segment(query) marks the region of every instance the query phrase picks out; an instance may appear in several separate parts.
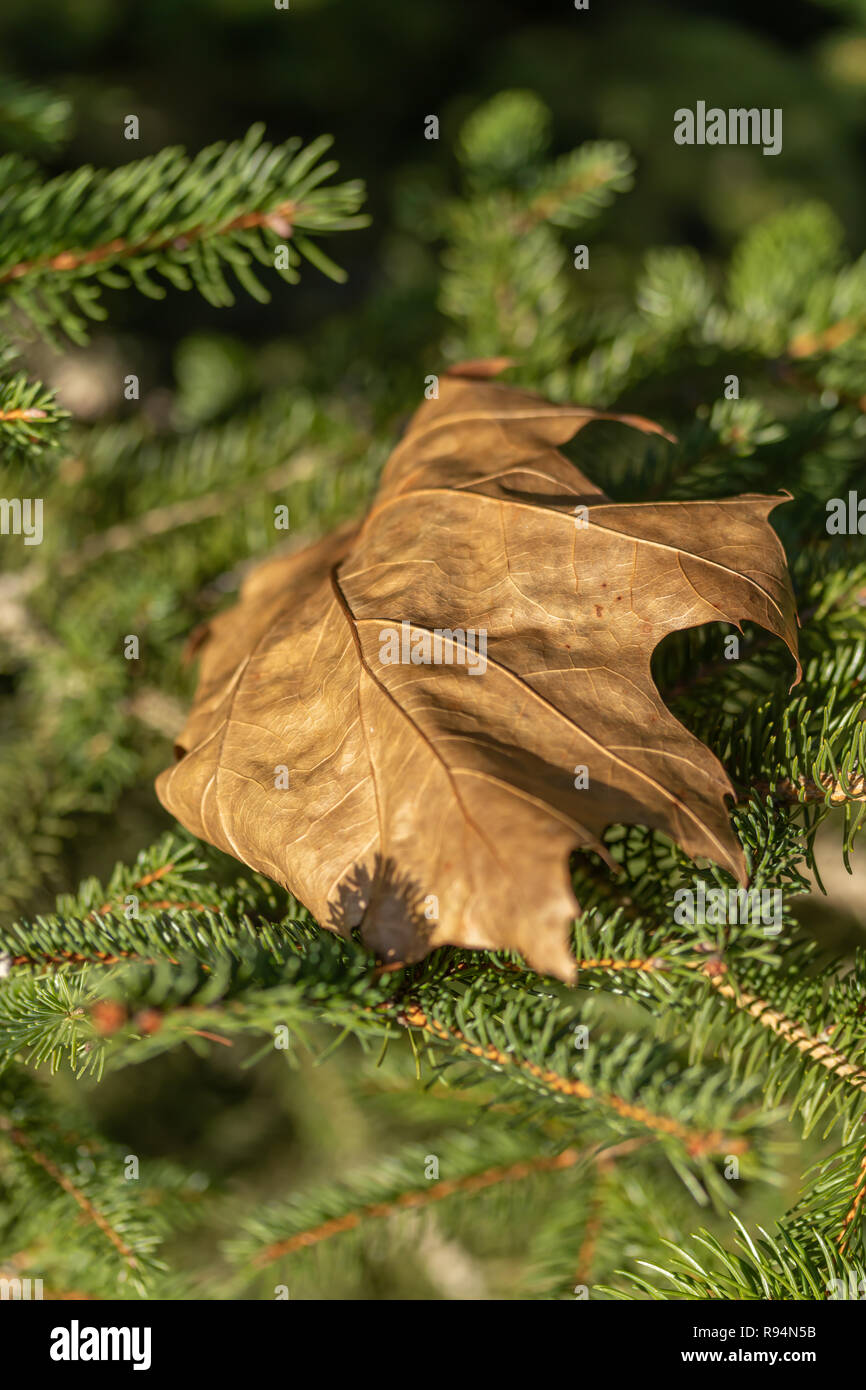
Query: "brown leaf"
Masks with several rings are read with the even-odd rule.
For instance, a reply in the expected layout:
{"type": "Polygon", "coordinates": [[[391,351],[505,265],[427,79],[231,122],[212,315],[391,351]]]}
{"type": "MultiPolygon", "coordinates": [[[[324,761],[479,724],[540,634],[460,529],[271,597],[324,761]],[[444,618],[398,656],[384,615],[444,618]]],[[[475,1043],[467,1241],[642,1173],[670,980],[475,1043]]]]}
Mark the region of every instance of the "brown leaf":
{"type": "Polygon", "coordinates": [[[567,861],[573,848],[604,850],[599,837],[611,822],[641,823],[666,831],[692,856],[707,856],[746,882],[745,863],[723,800],[733,790],[718,760],[668,712],[650,676],[650,655],[666,633],[713,621],[760,623],[796,650],[796,616],[781,544],[766,519],[781,498],[750,495],[715,501],[615,504],[556,449],[592,420],[617,419],[646,432],[661,432],[650,421],[561,405],[484,378],[475,362],[470,376],[442,375],[439,399],[424,402],[389,461],[369,515],[299,553],[265,562],[244,584],[239,604],[211,622],[203,647],[199,690],[176,750],[179,761],[156,784],[163,804],[189,829],[289,888],[326,927],[345,933],[360,922],[364,940],[388,961],[416,961],[438,945],[518,949],[536,969],[572,977],[567,927],[576,910],[567,861]],[[588,768],[589,788],[575,789],[575,770],[588,768]],[[278,787],[280,765],[289,769],[288,788],[278,787]]]}

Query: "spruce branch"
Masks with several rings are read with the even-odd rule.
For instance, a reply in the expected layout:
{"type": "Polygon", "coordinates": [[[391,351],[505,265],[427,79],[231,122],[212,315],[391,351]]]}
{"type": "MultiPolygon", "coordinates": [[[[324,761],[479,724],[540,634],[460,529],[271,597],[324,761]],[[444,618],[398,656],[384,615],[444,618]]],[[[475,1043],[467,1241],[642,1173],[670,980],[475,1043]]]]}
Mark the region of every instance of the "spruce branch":
{"type": "Polygon", "coordinates": [[[593,217],[631,185],[632,159],[625,146],[616,142],[588,143],[555,161],[537,164],[547,141],[547,112],[531,93],[501,93],[472,114],[461,130],[458,147],[474,196],[453,203],[445,214],[446,249],[439,301],[444,313],[458,323],[459,340],[448,345],[450,355],[462,357],[513,357],[526,370],[549,370],[568,354],[567,324],[573,299],[573,285],[556,229],[576,227],[593,217]]]}
{"type": "Polygon", "coordinates": [[[804,1026],[775,1009],[765,1000],[744,990],[721,974],[708,974],[712,987],[725,999],[757,1020],[762,1027],[766,1028],[803,1054],[810,1062],[814,1062],[842,1079],[849,1085],[861,1091],[866,1091],[866,1068],[856,1065],[822,1038],[813,1036],[804,1026]]]}
{"type": "Polygon", "coordinates": [[[759,1024],[796,1049],[806,1058],[833,1073],[858,1090],[866,1091],[866,1070],[828,1044],[827,1036],[833,1032],[834,1025],[828,1025],[823,1036],[815,1036],[802,1024],[788,1017],[765,1000],[744,990],[731,976],[723,958],[718,955],[708,959],[689,960],[680,954],[671,958],[658,955],[645,959],[586,959],[578,961],[578,969],[586,971],[603,971],[617,974],[636,971],[645,974],[664,972],[667,976],[678,969],[699,971],[721,997],[756,1020],[759,1024]]]}
{"type": "Polygon", "coordinates": [[[0,1080],[0,1144],[3,1178],[0,1188],[0,1239],[5,1250],[18,1252],[10,1258],[16,1273],[34,1267],[47,1283],[91,1297],[144,1297],[156,1291],[177,1292],[177,1282],[169,1277],[157,1251],[167,1232],[189,1209],[196,1196],[177,1169],[161,1163],[148,1163],[138,1182],[127,1181],[123,1173],[128,1154],[123,1145],[106,1141],[95,1129],[84,1111],[54,1098],[18,1067],[7,1068],[0,1080]]]}
{"type": "Polygon", "coordinates": [[[505,1165],[494,1166],[462,1177],[438,1181],[435,1186],[410,1189],[382,1201],[366,1205],[270,1244],[252,1258],[251,1263],[254,1268],[260,1268],[282,1257],[358,1227],[364,1221],[384,1218],[401,1211],[422,1208],[457,1195],[471,1195],[501,1183],[515,1182],[535,1174],[563,1171],[576,1165],[584,1157],[579,1150],[566,1149],[552,1157],[537,1155],[505,1165]]]}
{"type": "Polygon", "coordinates": [[[704,1169],[712,1154],[748,1152],[750,1120],[740,1112],[748,1091],[731,1086],[721,1104],[721,1078],[681,1071],[672,1084],[661,1052],[631,1036],[598,1040],[575,1068],[573,1004],[524,989],[531,976],[515,976],[508,963],[483,965],[459,952],[441,952],[428,969],[405,971],[395,995],[393,975],[382,975],[360,948],[311,932],[296,904],[269,920],[261,915],[263,884],[250,880],[232,904],[222,887],[199,879],[203,866],[176,842],[166,841],[142,860],[142,871],[118,870],[108,894],[94,883],[60,915],[17,924],[3,938],[7,977],[0,990],[0,1011],[6,1047],[14,1055],[24,1049],[33,1064],[49,1061],[99,1075],[105,1066],[125,1066],[196,1035],[216,1034],[221,1041],[240,1032],[268,1033],[278,1022],[301,1031],[313,1017],[366,1040],[386,1038],[395,1022],[425,1036],[444,1057],[508,1074],[517,1084],[525,1112],[560,1106],[578,1127],[584,1112],[609,1121],[615,1134],[651,1133],[670,1146],[673,1156],[704,1169]],[[135,887],[140,898],[137,917],[130,921],[113,907],[135,887]],[[165,905],[194,903],[194,912],[165,905]]]}
{"type": "Polygon", "coordinates": [[[78,1186],[48,1157],[35,1145],[24,1131],[12,1124],[7,1117],[0,1115],[0,1131],[14,1144],[74,1201],[87,1219],[92,1222],[115,1249],[130,1272],[138,1272],[139,1262],[133,1250],[111,1223],[78,1186]]]}
{"type": "Polygon", "coordinates": [[[570,229],[595,216],[613,201],[614,196],[631,188],[634,163],[626,146],[617,142],[590,142],[556,162],[532,191],[526,209],[517,218],[518,229],[524,233],[542,221],[570,229]]]}
{"type": "Polygon", "coordinates": [[[163,297],[166,289],[152,276],[159,275],[179,289],[195,288],[217,307],[234,302],[224,271],[230,268],[245,290],[261,301],[270,297],[252,268],[254,262],[273,268],[291,283],[298,280],[298,265],[304,256],[336,279],[343,273],[315,247],[312,237],[367,224],[357,213],[364,193],[359,182],[322,186],[337,168],[335,162],[319,162],[331,139],[323,136],[304,149],[297,138],[275,147],[263,141],[263,126],[255,125],[241,141],[213,144],[191,158],[177,147],[108,171],[84,168],[38,185],[30,182],[0,191],[0,291],[7,306],[17,306],[48,337],[56,326],[77,342],[85,341],[87,319],[104,318],[100,289],[131,286],[152,297],[163,297]],[[285,265],[275,259],[274,248],[286,244],[285,265]]]}
{"type": "Polygon", "coordinates": [[[504,1132],[481,1122],[474,1131],[452,1130],[436,1137],[434,1145],[440,1175],[432,1179],[425,1176],[430,1156],[425,1145],[409,1144],[383,1162],[356,1173],[337,1185],[319,1186],[240,1218],[244,1233],[227,1244],[227,1252],[235,1265],[252,1273],[339,1236],[363,1234],[369,1222],[396,1218],[409,1211],[422,1211],[441,1204],[456,1216],[462,1205],[484,1193],[495,1193],[516,1183],[531,1185],[543,1194],[564,1196],[566,1190],[579,1196],[587,1192],[585,1176],[600,1164],[609,1164],[634,1152],[641,1141],[630,1141],[603,1150],[594,1145],[584,1150],[570,1147],[538,1152],[538,1138],[504,1132]]]}
{"type": "Polygon", "coordinates": [[[773,1235],[761,1228],[754,1237],[734,1215],[737,1230],[735,1251],[727,1250],[715,1235],[705,1230],[697,1231],[688,1247],[666,1239],[661,1243],[670,1256],[666,1267],[643,1259],[639,1264],[665,1281],[661,1286],[641,1276],[622,1270],[617,1272],[627,1280],[624,1287],[601,1286],[601,1291],[613,1299],[630,1300],[637,1298],[661,1301],[670,1298],[693,1300],[718,1299],[740,1301],[858,1299],[865,1271],[862,1262],[844,1260],[839,1252],[817,1232],[804,1241],[802,1231],[781,1225],[773,1235]]]}
{"type": "Polygon", "coordinates": [[[0,463],[6,465],[23,461],[31,464],[38,461],[51,450],[56,448],[63,438],[63,425],[70,413],[59,405],[53,392],[37,381],[29,381],[24,373],[19,372],[5,379],[0,378],[0,463]]]}
{"type": "Polygon", "coordinates": [[[635,1151],[617,1145],[600,1153],[580,1190],[575,1184],[560,1193],[556,1203],[551,1203],[533,1229],[519,1290],[520,1296],[540,1300],[563,1300],[589,1294],[595,1279],[613,1276],[623,1248],[646,1251],[656,1248],[660,1234],[670,1235],[681,1228],[681,1211],[663,1179],[657,1153],[649,1146],[639,1144],[635,1151]]]}
{"type": "MultiPolygon", "coordinates": [[[[704,1129],[698,1125],[688,1125],[666,1113],[653,1110],[630,1095],[627,1077],[619,1072],[616,1085],[611,1084],[611,1075],[616,1072],[614,1058],[622,1064],[628,1055],[644,1064],[648,1059],[633,1037],[609,1049],[605,1063],[599,1067],[599,1078],[596,1083],[568,1073],[572,1070],[565,1066],[554,1067],[542,1065],[531,1055],[522,1055],[517,1047],[514,1027],[497,1027],[489,1017],[483,1022],[466,1017],[463,1028],[448,1025],[414,1004],[408,1004],[398,1015],[398,1021],[440,1043],[444,1043],[459,1056],[477,1059],[552,1098],[590,1103],[594,1109],[611,1114],[617,1122],[651,1132],[657,1137],[677,1141],[690,1159],[700,1160],[717,1153],[745,1153],[750,1145],[742,1135],[719,1128],[704,1129]],[[492,1041],[497,1034],[503,1041],[492,1041]]],[[[551,1033],[549,1018],[545,1032],[551,1033]]]]}

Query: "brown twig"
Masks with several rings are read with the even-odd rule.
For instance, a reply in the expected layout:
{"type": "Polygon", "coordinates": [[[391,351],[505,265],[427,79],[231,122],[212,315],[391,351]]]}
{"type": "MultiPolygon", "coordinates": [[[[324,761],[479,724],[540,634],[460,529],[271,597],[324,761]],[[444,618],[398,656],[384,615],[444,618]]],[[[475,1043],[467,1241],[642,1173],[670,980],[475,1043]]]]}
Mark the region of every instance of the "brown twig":
{"type": "Polygon", "coordinates": [[[844,1248],[848,1238],[850,1228],[860,1212],[866,1199],[866,1152],[860,1166],[857,1185],[851,1206],[847,1213],[837,1240],[837,1246],[840,1250],[844,1248]]]}
{"type": "Polygon", "coordinates": [[[589,1284],[598,1240],[601,1233],[603,1222],[603,1187],[613,1165],[612,1155],[608,1152],[600,1155],[596,1163],[595,1177],[588,1201],[588,1210],[583,1236],[575,1266],[575,1275],[578,1283],[589,1284]]]}
{"type": "Polygon", "coordinates": [[[727,1138],[719,1131],[704,1133],[691,1130],[672,1119],[655,1114],[644,1107],[624,1100],[619,1096],[598,1092],[581,1080],[565,1077],[550,1069],[501,1051],[493,1046],[473,1043],[457,1029],[448,1027],[429,1017],[416,1005],[409,1005],[398,1019],[404,1026],[421,1030],[443,1041],[457,1044],[462,1051],[504,1067],[517,1067],[559,1094],[596,1102],[611,1109],[622,1118],[642,1125],[656,1133],[677,1138],[683,1143],[693,1158],[716,1152],[743,1152],[747,1146],[744,1140],[727,1138]]]}
{"type": "Polygon", "coordinates": [[[577,960],[576,964],[578,971],[596,970],[621,971],[633,971],[651,973],[661,972],[670,968],[668,962],[661,957],[639,958],[627,958],[605,957],[603,958],[582,958],[577,960]]]}
{"type": "Polygon", "coordinates": [[[766,1001],[742,988],[728,978],[726,970],[704,968],[704,972],[714,989],[722,996],[753,1017],[762,1025],[793,1046],[811,1061],[816,1062],[861,1091],[866,1091],[866,1069],[858,1066],[827,1043],[809,1033],[805,1027],[774,1008],[766,1001]]]}
{"type": "Polygon", "coordinates": [[[183,1030],[186,1033],[200,1037],[210,1041],[216,1042],[228,1047],[233,1047],[233,1041],[221,1035],[205,1030],[194,1029],[190,1027],[183,1030]]]}
{"type": "MultiPolygon", "coordinates": [[[[276,1259],[358,1227],[365,1220],[386,1217],[399,1211],[424,1207],[459,1193],[477,1193],[500,1183],[521,1180],[540,1173],[563,1171],[592,1156],[588,1151],[569,1148],[554,1156],[540,1156],[489,1169],[457,1179],[441,1180],[423,1189],[409,1191],[389,1200],[364,1206],[268,1246],[252,1259],[253,1267],[261,1267],[276,1259]]],[[[621,1156],[639,1145],[642,1141],[632,1139],[607,1151],[603,1156],[610,1162],[614,1156],[621,1156]]],[[[601,1155],[592,1161],[599,1162],[601,1155]]]]}
{"type": "Polygon", "coordinates": [[[118,238],[86,251],[76,249],[59,252],[52,256],[21,261],[0,274],[0,284],[21,279],[32,272],[45,270],[65,272],[78,270],[82,267],[168,249],[185,250],[194,242],[256,227],[267,226],[283,237],[290,237],[293,230],[293,221],[300,208],[289,200],[266,212],[253,212],[238,215],[220,226],[209,228],[204,224],[198,224],[184,232],[156,232],[137,242],[131,242],[118,238]]]}
{"type": "MultiPolygon", "coordinates": [[[[109,966],[132,961],[148,965],[158,964],[157,958],[143,956],[134,951],[117,950],[112,952],[96,950],[85,952],[62,950],[53,952],[14,955],[7,961],[10,967],[41,967],[46,965],[89,964],[109,966]]],[[[211,911],[216,910],[201,902],[160,899],[146,901],[142,906],[150,910],[190,910],[211,911]]],[[[174,863],[170,862],[136,880],[131,886],[130,891],[147,887],[163,878],[175,868],[174,863]]],[[[104,917],[120,907],[118,900],[110,900],[88,915],[93,919],[104,917]]],[[[173,956],[166,956],[171,965],[179,963],[173,956]]],[[[201,967],[206,971],[210,968],[206,964],[201,967]]]]}
{"type": "MultiPolygon", "coordinates": [[[[34,955],[24,954],[12,957],[7,963],[12,967],[41,967],[51,965],[61,966],[71,964],[88,964],[109,966],[131,961],[154,966],[159,962],[154,958],[143,957],[136,952],[126,951],[109,952],[95,951],[88,953],[68,950],[34,955]]],[[[177,964],[176,960],[170,956],[165,958],[172,964],[177,964]]]]}
{"type": "Polygon", "coordinates": [[[77,1204],[89,1219],[93,1222],[116,1249],[130,1269],[136,1270],[140,1266],[134,1253],[110,1224],[106,1218],[57,1166],[53,1161],[41,1152],[23,1132],[12,1124],[6,1117],[0,1116],[0,1129],[60,1186],[77,1204]]]}
{"type": "Polygon", "coordinates": [[[866,801],[866,775],[856,772],[845,782],[835,778],[829,772],[821,775],[818,783],[801,775],[795,783],[788,777],[774,783],[761,780],[754,783],[751,790],[764,794],[770,794],[776,799],[791,802],[804,803],[825,802],[829,792],[829,803],[835,806],[842,805],[849,801],[866,801]]]}
{"type": "Polygon", "coordinates": [[[0,410],[0,422],[6,422],[23,420],[28,421],[38,420],[47,418],[47,412],[43,410],[35,408],[19,408],[7,411],[0,410]]]}
{"type": "MultiPolygon", "coordinates": [[[[174,870],[175,866],[173,862],[169,862],[158,869],[144,876],[132,884],[133,889],[146,887],[161,879],[174,870]]],[[[103,915],[111,911],[116,904],[109,900],[98,911],[99,915],[103,915]]],[[[91,916],[97,914],[91,912],[91,916]]]]}

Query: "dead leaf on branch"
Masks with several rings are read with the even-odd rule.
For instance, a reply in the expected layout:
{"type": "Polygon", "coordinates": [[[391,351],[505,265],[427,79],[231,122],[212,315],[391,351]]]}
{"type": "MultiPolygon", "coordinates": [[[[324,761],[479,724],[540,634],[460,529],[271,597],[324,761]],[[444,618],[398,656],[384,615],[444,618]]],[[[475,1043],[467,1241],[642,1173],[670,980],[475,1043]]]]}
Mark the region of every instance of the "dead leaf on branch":
{"type": "Polygon", "coordinates": [[[438,945],[518,949],[536,970],[572,978],[567,928],[577,909],[568,868],[570,850],[605,851],[600,836],[611,822],[640,823],[665,831],[692,856],[707,856],[746,883],[745,862],[723,799],[734,792],[720,763],[665,707],[650,675],[651,652],[667,633],[714,621],[758,623],[785,641],[796,658],[797,620],[782,546],[766,518],[782,498],[748,495],[715,501],[615,504],[557,450],[590,421],[613,418],[647,433],[662,433],[650,420],[548,403],[537,395],[484,379],[485,365],[472,363],[441,378],[439,399],[424,402],[392,455],[368,517],[293,555],[264,562],[245,582],[238,605],[210,622],[201,650],[200,681],[190,716],[176,744],[176,764],[156,782],[162,804],[190,830],[289,888],[325,926],[343,933],[360,924],[364,941],[388,961],[417,961],[438,945]],[[576,769],[587,768],[589,786],[576,790],[576,769]]]}

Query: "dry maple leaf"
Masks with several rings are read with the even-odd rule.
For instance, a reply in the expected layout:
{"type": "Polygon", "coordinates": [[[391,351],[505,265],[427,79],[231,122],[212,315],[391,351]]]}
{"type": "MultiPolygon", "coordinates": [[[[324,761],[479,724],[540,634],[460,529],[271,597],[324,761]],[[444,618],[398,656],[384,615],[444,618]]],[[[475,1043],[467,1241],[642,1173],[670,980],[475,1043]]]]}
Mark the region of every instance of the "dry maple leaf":
{"type": "Polygon", "coordinates": [[[518,949],[537,970],[572,978],[567,928],[577,908],[568,871],[569,851],[584,847],[605,853],[599,837],[611,822],[641,823],[667,832],[692,856],[707,856],[746,882],[744,856],[730,826],[724,799],[733,789],[719,761],[666,709],[650,675],[651,652],[667,633],[713,621],[755,621],[783,639],[796,657],[796,616],[782,547],[766,517],[782,498],[750,495],[715,501],[614,504],[556,449],[594,419],[616,419],[646,432],[662,432],[651,421],[549,403],[536,395],[482,378],[500,366],[474,363],[441,378],[439,398],[422,404],[388,463],[370,514],[301,552],[267,561],[246,580],[238,605],[211,622],[203,640],[199,688],[172,767],[156,783],[162,803],[189,829],[289,888],[326,927],[345,933],[360,923],[364,941],[388,961],[417,961],[438,945],[518,949]],[[589,787],[576,789],[580,766],[588,769],[589,787]]]}

